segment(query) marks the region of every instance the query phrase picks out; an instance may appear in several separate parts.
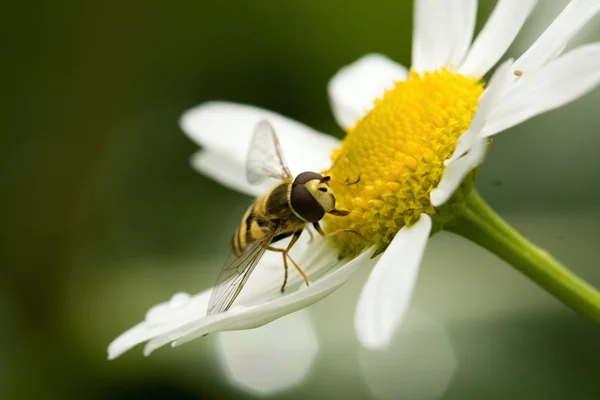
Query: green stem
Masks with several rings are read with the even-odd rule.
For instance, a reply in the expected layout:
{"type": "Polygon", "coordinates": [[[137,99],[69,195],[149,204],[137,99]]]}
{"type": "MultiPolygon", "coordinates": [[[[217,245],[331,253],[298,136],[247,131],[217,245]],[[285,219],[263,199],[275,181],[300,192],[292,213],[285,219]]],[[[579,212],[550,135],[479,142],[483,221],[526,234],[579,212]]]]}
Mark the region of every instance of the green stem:
{"type": "Polygon", "coordinates": [[[474,189],[467,197],[465,203],[456,208],[460,216],[457,220],[444,227],[444,229],[460,235],[478,244],[503,259],[561,301],[576,311],[600,324],[600,293],[566,268],[548,253],[535,245],[520,234],[495,213],[474,189]]]}

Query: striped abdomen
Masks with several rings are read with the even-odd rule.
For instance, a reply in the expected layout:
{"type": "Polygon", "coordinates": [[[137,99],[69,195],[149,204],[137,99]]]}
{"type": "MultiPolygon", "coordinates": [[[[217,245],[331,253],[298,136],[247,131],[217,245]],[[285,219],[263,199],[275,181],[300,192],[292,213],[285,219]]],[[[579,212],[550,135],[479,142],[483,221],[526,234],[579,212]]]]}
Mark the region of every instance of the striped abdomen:
{"type": "Polygon", "coordinates": [[[232,237],[231,244],[233,252],[238,256],[242,254],[248,246],[257,240],[261,239],[273,229],[273,222],[267,219],[257,218],[256,209],[258,202],[254,202],[247,210],[239,226],[232,237]]]}

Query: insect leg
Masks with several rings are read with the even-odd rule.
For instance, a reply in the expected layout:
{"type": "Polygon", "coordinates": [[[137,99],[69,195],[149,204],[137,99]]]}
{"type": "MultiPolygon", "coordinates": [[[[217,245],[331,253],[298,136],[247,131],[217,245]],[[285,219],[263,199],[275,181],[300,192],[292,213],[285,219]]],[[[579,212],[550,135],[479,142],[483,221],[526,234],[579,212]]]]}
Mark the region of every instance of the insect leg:
{"type": "Polygon", "coordinates": [[[292,240],[286,249],[277,248],[269,246],[268,245],[267,250],[271,250],[270,251],[282,253],[284,265],[284,280],[281,289],[282,294],[284,292],[288,277],[288,270],[287,257],[289,257],[287,253],[289,249],[294,242],[295,242],[295,235],[292,239],[292,240]]]}
{"type": "Polygon", "coordinates": [[[283,293],[284,293],[287,282],[288,276],[288,267],[285,250],[283,253],[284,271],[284,280],[280,290],[282,294],[283,293]]]}
{"type": "Polygon", "coordinates": [[[311,230],[309,230],[308,228],[306,229],[310,236],[309,243],[313,243],[312,242],[314,238],[314,235],[311,230]]]}
{"type": "Polygon", "coordinates": [[[309,286],[309,283],[308,278],[304,272],[296,262],[288,255],[289,260],[291,261],[304,280],[306,285],[309,286]]]}
{"type": "Polygon", "coordinates": [[[314,222],[313,225],[319,234],[324,238],[329,237],[345,232],[353,233],[363,238],[364,238],[360,233],[354,230],[350,229],[340,229],[329,233],[325,233],[318,222],[314,222]]]}
{"type": "Polygon", "coordinates": [[[270,246],[266,249],[277,252],[281,252],[283,257],[284,263],[285,272],[284,281],[281,290],[282,294],[284,292],[287,281],[287,274],[288,270],[287,261],[288,257],[303,278],[306,284],[309,284],[307,276],[304,272],[290,256],[289,252],[298,239],[302,233],[302,230],[294,232],[291,240],[286,249],[275,248],[270,246]]]}
{"type": "Polygon", "coordinates": [[[302,233],[303,231],[304,230],[300,230],[296,232],[295,232],[291,240],[284,253],[290,260],[293,264],[299,273],[303,278],[308,287],[309,283],[307,276],[297,263],[289,256],[289,252],[302,233]]]}

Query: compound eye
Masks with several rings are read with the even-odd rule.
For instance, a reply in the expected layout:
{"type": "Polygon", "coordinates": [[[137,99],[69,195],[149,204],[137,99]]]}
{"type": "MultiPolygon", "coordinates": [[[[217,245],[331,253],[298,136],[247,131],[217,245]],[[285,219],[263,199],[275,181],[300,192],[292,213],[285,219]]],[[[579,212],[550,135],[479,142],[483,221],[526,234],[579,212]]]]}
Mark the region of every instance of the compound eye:
{"type": "Polygon", "coordinates": [[[319,203],[304,185],[297,185],[292,188],[290,196],[290,204],[293,210],[303,219],[308,222],[316,222],[323,218],[325,213],[323,208],[319,203]]]}
{"type": "Polygon", "coordinates": [[[323,176],[315,172],[308,171],[304,172],[303,172],[296,177],[294,181],[294,184],[298,185],[302,185],[312,180],[319,180],[319,181],[323,179],[323,176]]]}

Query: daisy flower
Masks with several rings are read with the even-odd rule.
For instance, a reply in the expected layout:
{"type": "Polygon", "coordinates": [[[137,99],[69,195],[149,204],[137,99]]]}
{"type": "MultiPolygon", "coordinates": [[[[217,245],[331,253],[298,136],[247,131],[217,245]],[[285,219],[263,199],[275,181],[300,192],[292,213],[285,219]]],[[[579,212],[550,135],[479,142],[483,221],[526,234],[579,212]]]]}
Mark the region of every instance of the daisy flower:
{"type": "Polygon", "coordinates": [[[479,197],[473,187],[476,172],[490,146],[489,138],[537,115],[569,103],[592,89],[600,80],[600,43],[587,44],[565,52],[568,42],[600,9],[600,0],[572,0],[526,52],[516,59],[503,61],[486,84],[484,77],[501,60],[533,9],[535,0],[500,0],[481,31],[473,41],[477,0],[419,0],[415,1],[412,64],[410,70],[381,55],[370,54],[341,69],[329,82],[328,90],[335,119],[348,135],[341,141],[277,114],[250,106],[219,102],[205,103],[184,113],[180,127],[203,148],[192,158],[193,167],[229,187],[254,196],[263,194],[269,186],[252,186],[246,183],[244,169],[246,154],[256,123],[265,119],[274,126],[293,175],[305,171],[325,171],[339,182],[361,180],[355,185],[334,188],[339,208],[352,211],[348,217],[324,218],[327,230],[350,228],[363,235],[340,235],[330,240],[304,238],[293,248],[293,256],[313,281],[305,288],[298,273],[290,275],[290,287],[283,296],[279,290],[282,274],[280,255],[266,253],[230,311],[206,316],[210,289],[195,296],[180,294],[150,309],[144,321],[117,338],[107,349],[112,359],[139,343],[146,341],[145,355],[165,344],[177,345],[212,332],[254,328],[304,308],[324,298],[346,282],[358,269],[375,265],[359,297],[354,323],[360,342],[367,348],[386,348],[406,312],[429,236],[443,229],[461,234],[499,255],[558,298],[588,316],[600,322],[600,298],[595,291],[507,225],[479,197]]]}

